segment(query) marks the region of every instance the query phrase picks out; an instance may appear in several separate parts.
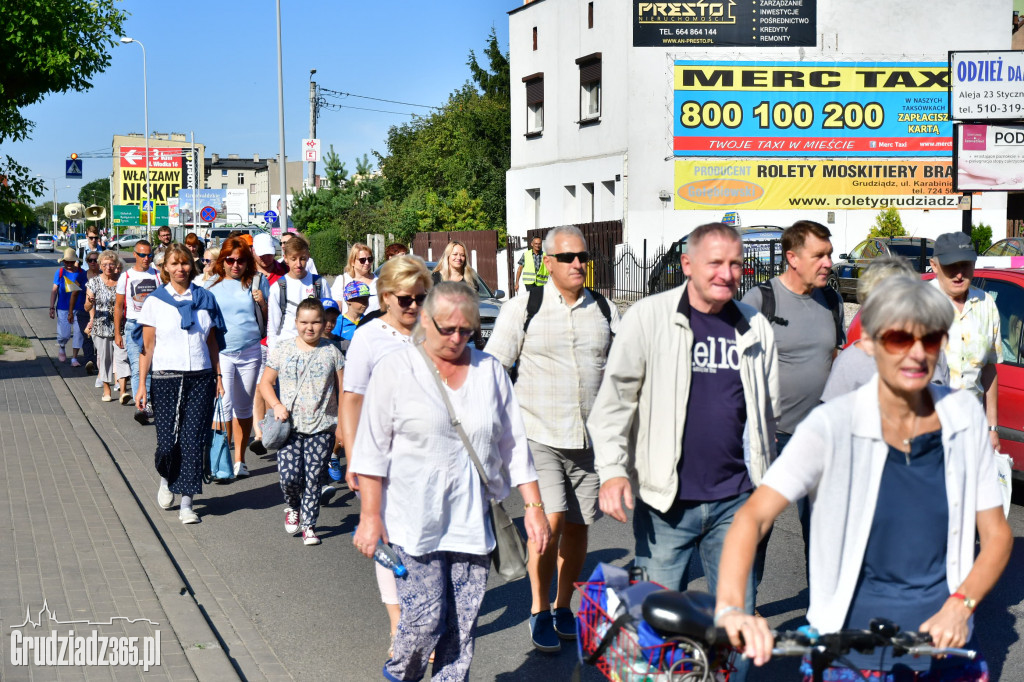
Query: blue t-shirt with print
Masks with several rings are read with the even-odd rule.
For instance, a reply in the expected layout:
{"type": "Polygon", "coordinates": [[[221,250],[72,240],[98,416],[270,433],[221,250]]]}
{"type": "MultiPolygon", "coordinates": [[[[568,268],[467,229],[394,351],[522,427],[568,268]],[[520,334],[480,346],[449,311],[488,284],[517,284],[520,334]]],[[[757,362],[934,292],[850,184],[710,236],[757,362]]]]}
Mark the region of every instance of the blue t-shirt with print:
{"type": "Polygon", "coordinates": [[[740,371],[740,355],[736,340],[736,328],[740,314],[736,306],[728,306],[716,314],[705,314],[691,309],[690,322],[694,337],[691,355],[691,379],[682,448],[682,456],[679,466],[679,500],[705,502],[727,499],[753,489],[744,461],[743,434],[746,418],[746,409],[740,371]]]}
{"type": "Polygon", "coordinates": [[[72,272],[64,267],[60,267],[54,274],[53,284],[57,286],[57,295],[56,308],[60,310],[69,310],[71,293],[68,289],[71,284],[77,285],[80,291],[75,304],[75,310],[84,311],[84,305],[86,297],[85,289],[88,282],[88,274],[80,268],[76,272],[72,272]]]}

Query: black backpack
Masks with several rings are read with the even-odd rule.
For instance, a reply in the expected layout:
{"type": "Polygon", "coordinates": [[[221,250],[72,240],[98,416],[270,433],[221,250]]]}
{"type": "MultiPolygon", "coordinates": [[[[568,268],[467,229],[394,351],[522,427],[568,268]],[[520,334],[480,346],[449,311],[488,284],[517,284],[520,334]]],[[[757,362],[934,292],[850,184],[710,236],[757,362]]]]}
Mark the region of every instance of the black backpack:
{"type": "MultiPolygon", "coordinates": [[[[772,325],[788,326],[789,321],[776,316],[776,301],[773,287],[770,280],[758,283],[758,288],[761,293],[762,299],[760,311],[772,325]]],[[[841,311],[842,301],[838,293],[832,287],[827,286],[821,289],[833,317],[836,335],[836,347],[840,347],[845,339],[845,335],[842,325],[841,311]]]]}

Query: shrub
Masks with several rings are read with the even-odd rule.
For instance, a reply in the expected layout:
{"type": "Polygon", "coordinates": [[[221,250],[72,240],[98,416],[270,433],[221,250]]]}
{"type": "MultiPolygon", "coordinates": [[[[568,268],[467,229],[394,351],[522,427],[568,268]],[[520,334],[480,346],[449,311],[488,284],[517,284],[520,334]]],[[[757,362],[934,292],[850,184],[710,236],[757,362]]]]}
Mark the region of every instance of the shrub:
{"type": "Polygon", "coordinates": [[[990,226],[983,223],[976,225],[972,225],[971,238],[975,245],[978,254],[982,254],[986,250],[992,245],[992,230],[990,226]]]}
{"type": "Polygon", "coordinates": [[[348,244],[342,237],[337,228],[331,228],[307,235],[310,242],[310,254],[316,264],[317,270],[321,275],[340,275],[343,271],[347,262],[348,244]]]}
{"type": "Polygon", "coordinates": [[[897,209],[891,207],[879,212],[875,219],[875,225],[871,230],[868,236],[872,238],[879,237],[883,238],[905,236],[907,233],[902,224],[901,218],[897,209]]]}

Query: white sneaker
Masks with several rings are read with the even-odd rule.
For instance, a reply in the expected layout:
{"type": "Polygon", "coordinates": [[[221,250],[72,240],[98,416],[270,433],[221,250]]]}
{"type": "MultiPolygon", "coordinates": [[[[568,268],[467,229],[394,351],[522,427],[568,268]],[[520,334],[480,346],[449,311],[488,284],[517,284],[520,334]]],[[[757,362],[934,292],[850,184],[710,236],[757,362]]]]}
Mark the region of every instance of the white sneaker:
{"type": "Polygon", "coordinates": [[[234,474],[235,478],[249,477],[250,474],[244,462],[234,462],[234,474]]]}
{"type": "Polygon", "coordinates": [[[179,510],[179,520],[184,524],[195,524],[200,523],[200,517],[190,508],[186,509],[179,510]]]}
{"type": "Polygon", "coordinates": [[[164,509],[169,509],[173,506],[174,500],[174,495],[166,486],[161,486],[158,491],[157,501],[160,507],[164,509]]]}
{"type": "Polygon", "coordinates": [[[299,529],[299,512],[291,507],[287,507],[285,510],[285,530],[290,535],[295,535],[299,529]]]}
{"type": "Polygon", "coordinates": [[[322,544],[316,534],[313,527],[308,527],[304,529],[302,534],[303,538],[303,544],[309,546],[322,544]]]}

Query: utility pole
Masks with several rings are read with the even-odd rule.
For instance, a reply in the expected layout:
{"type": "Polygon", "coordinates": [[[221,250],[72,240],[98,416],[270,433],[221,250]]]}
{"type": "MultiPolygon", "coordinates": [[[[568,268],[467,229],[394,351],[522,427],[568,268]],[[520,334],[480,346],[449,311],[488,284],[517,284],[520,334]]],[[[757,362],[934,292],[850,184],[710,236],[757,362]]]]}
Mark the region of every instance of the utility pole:
{"type": "MultiPolygon", "coordinates": [[[[317,83],[311,79],[316,72],[316,68],[310,70],[310,90],[309,94],[310,110],[309,135],[309,139],[316,139],[317,110],[317,83]]],[[[307,171],[309,187],[311,190],[315,190],[315,179],[316,161],[309,161],[307,171]]]]}
{"type": "Polygon", "coordinates": [[[284,112],[284,95],[281,20],[281,0],[276,0],[277,26],[277,55],[278,79],[279,137],[280,155],[279,162],[280,202],[279,216],[280,234],[288,232],[288,202],[287,198],[288,190],[286,175],[286,150],[284,112]]]}

